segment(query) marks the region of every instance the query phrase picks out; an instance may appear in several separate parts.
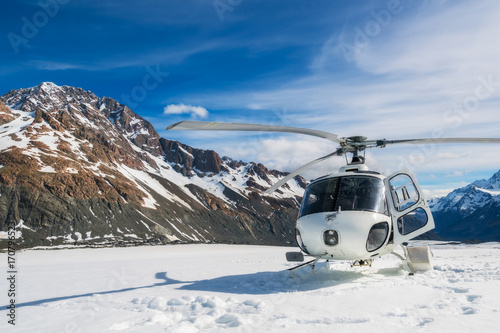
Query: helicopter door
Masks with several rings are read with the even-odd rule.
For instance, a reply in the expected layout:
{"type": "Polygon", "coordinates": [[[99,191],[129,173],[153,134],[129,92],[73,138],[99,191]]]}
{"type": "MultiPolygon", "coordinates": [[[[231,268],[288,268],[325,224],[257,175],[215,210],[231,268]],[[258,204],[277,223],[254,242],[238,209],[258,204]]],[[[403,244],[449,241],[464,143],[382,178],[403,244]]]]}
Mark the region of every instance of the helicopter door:
{"type": "Polygon", "coordinates": [[[404,170],[396,173],[388,177],[384,180],[385,184],[393,223],[394,243],[397,244],[407,241],[435,228],[434,221],[431,212],[425,199],[422,191],[416,180],[415,175],[408,170],[404,170]]]}

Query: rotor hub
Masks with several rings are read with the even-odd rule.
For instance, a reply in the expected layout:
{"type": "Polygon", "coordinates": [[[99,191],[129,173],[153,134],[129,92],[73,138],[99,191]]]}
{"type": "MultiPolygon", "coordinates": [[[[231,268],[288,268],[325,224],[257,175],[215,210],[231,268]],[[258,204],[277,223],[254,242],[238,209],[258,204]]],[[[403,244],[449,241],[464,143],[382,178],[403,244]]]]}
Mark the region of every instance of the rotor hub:
{"type": "Polygon", "coordinates": [[[367,137],[363,136],[351,136],[353,137],[348,137],[346,141],[350,143],[359,143],[363,142],[367,140],[367,137]]]}

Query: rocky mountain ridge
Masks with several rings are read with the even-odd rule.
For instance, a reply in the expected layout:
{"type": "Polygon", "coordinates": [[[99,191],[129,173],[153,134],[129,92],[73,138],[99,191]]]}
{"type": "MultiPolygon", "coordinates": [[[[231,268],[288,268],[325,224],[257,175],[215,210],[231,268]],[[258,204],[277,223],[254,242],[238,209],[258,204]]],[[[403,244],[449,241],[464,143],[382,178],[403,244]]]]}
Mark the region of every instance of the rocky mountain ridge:
{"type": "Polygon", "coordinates": [[[45,82],[33,88],[13,90],[0,97],[0,241],[6,237],[6,223],[16,223],[18,237],[25,246],[52,245],[68,242],[92,243],[193,241],[265,244],[294,244],[294,222],[305,184],[300,176],[271,195],[264,195],[262,191],[287,174],[274,170],[269,170],[261,164],[239,162],[226,157],[222,158],[214,151],[197,149],[160,137],[151,124],[124,105],[109,97],[100,97],[83,89],[45,82]]]}

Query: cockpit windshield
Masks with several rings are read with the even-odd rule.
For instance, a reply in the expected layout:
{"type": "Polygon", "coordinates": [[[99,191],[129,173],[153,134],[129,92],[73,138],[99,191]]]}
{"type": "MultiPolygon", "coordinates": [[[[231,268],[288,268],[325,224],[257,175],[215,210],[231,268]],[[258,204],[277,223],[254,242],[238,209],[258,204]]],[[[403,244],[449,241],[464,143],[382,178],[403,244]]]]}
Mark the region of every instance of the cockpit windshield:
{"type": "Polygon", "coordinates": [[[361,175],[356,175],[352,176],[348,176],[331,178],[319,181],[309,186],[304,197],[301,209],[300,216],[321,212],[338,211],[340,206],[340,211],[369,211],[389,215],[387,207],[384,184],[382,180],[376,177],[365,176],[361,175]]]}

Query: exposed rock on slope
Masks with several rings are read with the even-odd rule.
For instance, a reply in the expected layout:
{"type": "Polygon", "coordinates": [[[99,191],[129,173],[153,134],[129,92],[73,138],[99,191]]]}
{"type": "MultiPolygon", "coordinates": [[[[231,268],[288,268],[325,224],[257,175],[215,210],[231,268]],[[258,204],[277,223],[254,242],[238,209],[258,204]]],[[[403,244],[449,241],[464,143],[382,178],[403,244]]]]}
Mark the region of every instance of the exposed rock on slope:
{"type": "Polygon", "coordinates": [[[16,223],[18,240],[25,246],[58,244],[64,242],[88,242],[99,243],[176,241],[227,242],[261,244],[288,244],[294,242],[294,222],[305,182],[300,178],[271,195],[263,195],[262,191],[286,174],[269,170],[260,164],[238,162],[228,158],[222,158],[213,151],[196,149],[180,143],[161,138],[151,124],[136,114],[126,106],[108,97],[99,98],[91,92],[79,88],[43,83],[37,87],[14,90],[0,97],[0,240],[6,236],[8,222],[16,223]]]}

